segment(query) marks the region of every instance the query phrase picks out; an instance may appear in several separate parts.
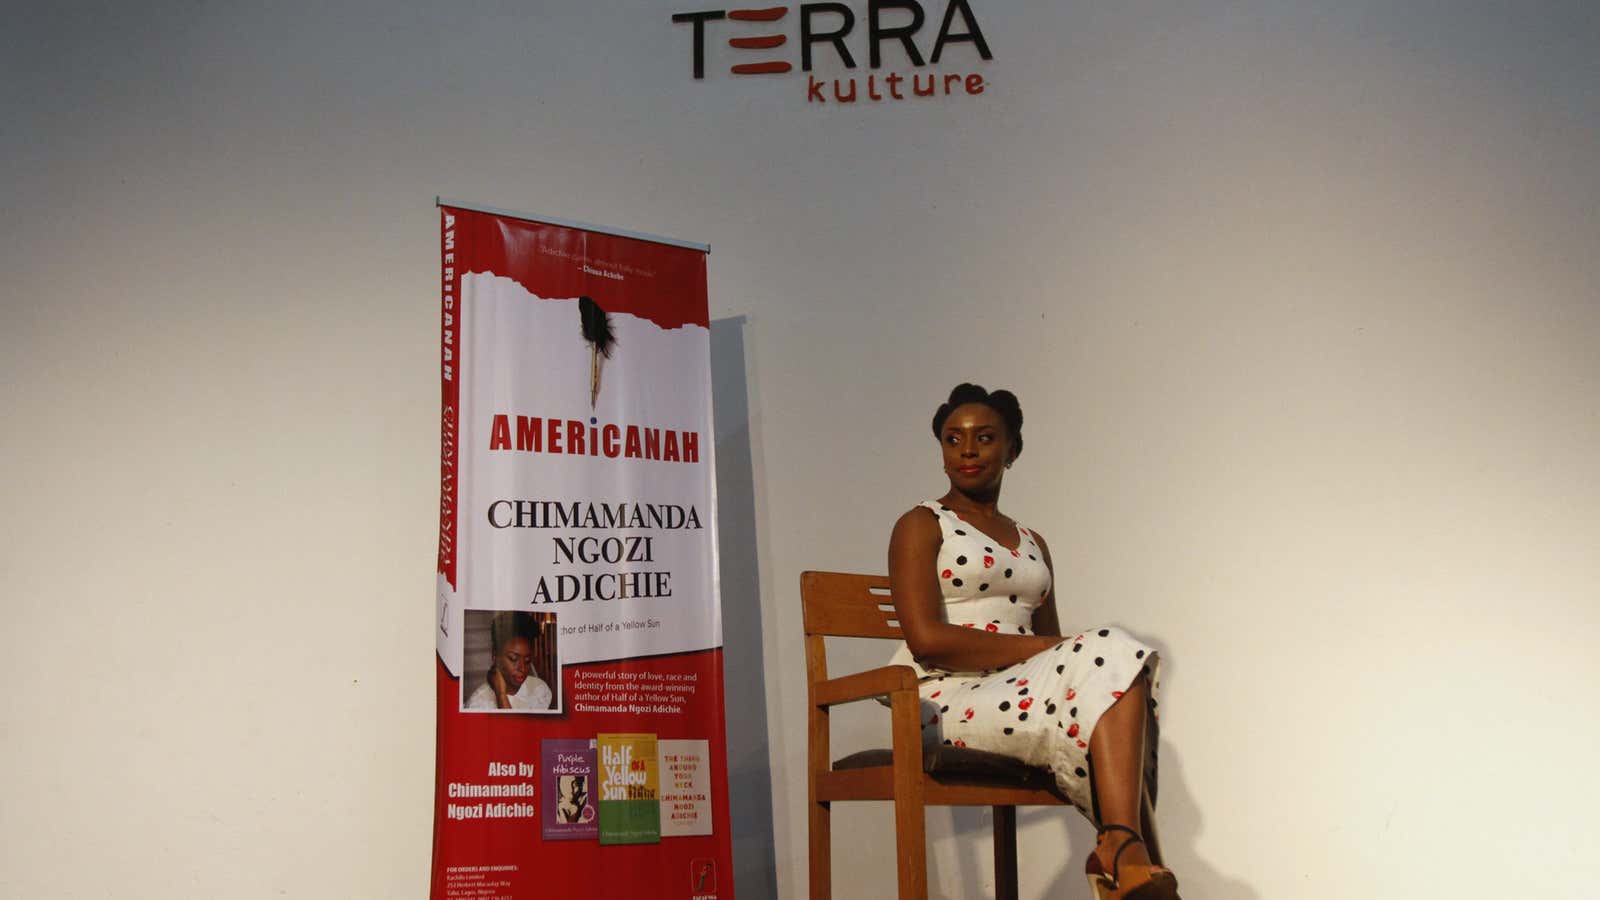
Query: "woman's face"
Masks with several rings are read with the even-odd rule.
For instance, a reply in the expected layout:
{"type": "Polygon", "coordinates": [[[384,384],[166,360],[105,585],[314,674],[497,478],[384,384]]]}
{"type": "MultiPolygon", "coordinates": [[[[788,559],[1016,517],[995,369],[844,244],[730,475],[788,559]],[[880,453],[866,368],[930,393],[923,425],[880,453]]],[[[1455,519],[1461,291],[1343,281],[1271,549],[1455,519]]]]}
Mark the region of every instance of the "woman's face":
{"type": "Polygon", "coordinates": [[[510,639],[503,645],[499,654],[495,656],[494,664],[511,692],[516,692],[527,678],[531,670],[531,647],[527,639],[519,636],[510,639]]]}
{"type": "Polygon", "coordinates": [[[1004,420],[996,410],[982,403],[967,403],[953,410],[943,424],[940,436],[945,470],[953,487],[967,494],[980,494],[998,490],[1007,464],[1012,459],[1011,442],[1004,420]]]}

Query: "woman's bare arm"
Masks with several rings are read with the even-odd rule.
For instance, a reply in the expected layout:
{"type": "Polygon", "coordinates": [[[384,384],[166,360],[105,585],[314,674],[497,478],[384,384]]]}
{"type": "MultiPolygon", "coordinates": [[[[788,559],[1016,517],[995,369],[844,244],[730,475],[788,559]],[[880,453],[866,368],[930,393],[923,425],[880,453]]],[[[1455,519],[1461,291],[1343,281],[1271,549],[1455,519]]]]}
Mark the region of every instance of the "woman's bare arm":
{"type": "Polygon", "coordinates": [[[995,670],[1019,662],[1057,644],[1060,636],[1006,635],[952,625],[944,621],[942,598],[936,572],[937,555],[942,535],[937,521],[926,508],[915,508],[902,515],[895,525],[890,542],[888,557],[890,588],[897,616],[911,653],[922,665],[957,671],[995,670]]]}

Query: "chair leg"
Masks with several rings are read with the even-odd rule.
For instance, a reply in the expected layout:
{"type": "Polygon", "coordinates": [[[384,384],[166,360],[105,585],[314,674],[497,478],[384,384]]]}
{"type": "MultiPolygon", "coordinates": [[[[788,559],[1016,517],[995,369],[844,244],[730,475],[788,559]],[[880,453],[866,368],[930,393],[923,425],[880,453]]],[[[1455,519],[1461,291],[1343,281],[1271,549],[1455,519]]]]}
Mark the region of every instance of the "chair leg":
{"type": "MultiPolygon", "coordinates": [[[[809,888],[811,900],[831,900],[831,804],[818,798],[818,777],[830,769],[830,722],[828,707],[813,704],[808,707],[808,778],[809,888]]],[[[807,635],[806,642],[808,671],[819,671],[825,676],[825,657],[822,636],[807,635]]]]}
{"type": "Polygon", "coordinates": [[[1016,807],[1008,806],[993,806],[994,824],[994,872],[997,900],[1018,900],[1018,886],[1016,831],[1016,807]]]}
{"type": "Polygon", "coordinates": [[[810,804],[809,835],[809,895],[812,900],[831,900],[831,807],[829,803],[815,801],[810,804]]]}
{"type": "Polygon", "coordinates": [[[914,690],[897,690],[890,696],[894,755],[893,766],[894,807],[898,861],[897,872],[899,900],[927,900],[926,834],[924,780],[920,722],[920,698],[914,690]]]}
{"type": "Polygon", "coordinates": [[[897,790],[894,802],[896,823],[896,840],[898,861],[897,878],[899,900],[927,900],[927,878],[925,812],[920,789],[912,796],[904,796],[905,792],[897,790]]]}

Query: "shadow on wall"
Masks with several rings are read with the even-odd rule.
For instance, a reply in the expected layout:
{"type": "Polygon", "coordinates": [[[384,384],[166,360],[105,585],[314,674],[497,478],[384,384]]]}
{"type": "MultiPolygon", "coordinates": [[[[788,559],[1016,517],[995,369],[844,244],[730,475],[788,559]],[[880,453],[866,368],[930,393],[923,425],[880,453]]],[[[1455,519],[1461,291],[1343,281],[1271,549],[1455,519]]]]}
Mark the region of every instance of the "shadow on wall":
{"type": "MultiPolygon", "coordinates": [[[[1160,800],[1158,817],[1165,861],[1178,875],[1181,888],[1186,895],[1234,900],[1261,900],[1260,894],[1243,880],[1231,877],[1210,865],[1195,853],[1194,842],[1203,824],[1203,817],[1187,785],[1181,764],[1173,746],[1164,743],[1160,752],[1160,800]]],[[[1082,871],[1083,862],[1094,843],[1094,831],[1088,821],[1069,811],[1072,822],[1071,855],[1044,895],[1072,900],[1093,900],[1082,871]]],[[[1056,810],[1034,810],[1033,815],[1042,815],[1056,810]]],[[[1019,814],[1019,824],[1028,820],[1019,814]]]]}
{"type": "MultiPolygon", "coordinates": [[[[1181,889],[1189,896],[1235,900],[1261,900],[1259,893],[1245,882],[1217,870],[1196,854],[1194,844],[1204,825],[1204,818],[1188,785],[1175,743],[1163,738],[1159,750],[1158,826],[1165,862],[1178,874],[1181,889]]],[[[1066,856],[1043,891],[1028,883],[1029,866],[1019,865],[1022,896],[1060,897],[1069,900],[1093,900],[1083,872],[1083,863],[1094,843],[1093,825],[1071,809],[1028,807],[1018,809],[1019,831],[1029,824],[1058,817],[1068,823],[1070,839],[1062,851],[1066,856]]],[[[949,829],[961,847],[957,865],[963,876],[958,881],[967,886],[981,883],[992,891],[992,813],[986,810],[954,810],[949,829]]],[[[1162,682],[1170,682],[1175,672],[1162,644],[1153,642],[1164,656],[1162,682]]],[[[936,900],[960,900],[965,894],[942,895],[930,884],[930,897],[936,900]]]]}
{"type": "Polygon", "coordinates": [[[730,809],[734,882],[740,898],[776,898],[776,883],[770,760],[768,740],[753,475],[742,316],[711,321],[710,343],[715,441],[716,481],[724,657],[724,699],[727,721],[730,809]]]}

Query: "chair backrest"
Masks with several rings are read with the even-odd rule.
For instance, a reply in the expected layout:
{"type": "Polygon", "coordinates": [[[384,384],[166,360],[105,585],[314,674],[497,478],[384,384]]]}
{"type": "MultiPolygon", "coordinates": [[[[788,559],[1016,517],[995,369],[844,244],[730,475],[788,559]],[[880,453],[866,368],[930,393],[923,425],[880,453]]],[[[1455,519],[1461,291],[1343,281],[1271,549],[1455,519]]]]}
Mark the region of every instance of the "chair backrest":
{"type": "Polygon", "coordinates": [[[808,681],[815,683],[828,678],[823,637],[836,637],[902,639],[902,633],[895,615],[887,575],[878,575],[807,571],[801,574],[801,598],[806,650],[808,681]]]}
{"type": "Polygon", "coordinates": [[[897,622],[886,575],[876,575],[807,571],[801,574],[801,591],[804,633],[808,635],[901,639],[902,633],[897,622]]]}

